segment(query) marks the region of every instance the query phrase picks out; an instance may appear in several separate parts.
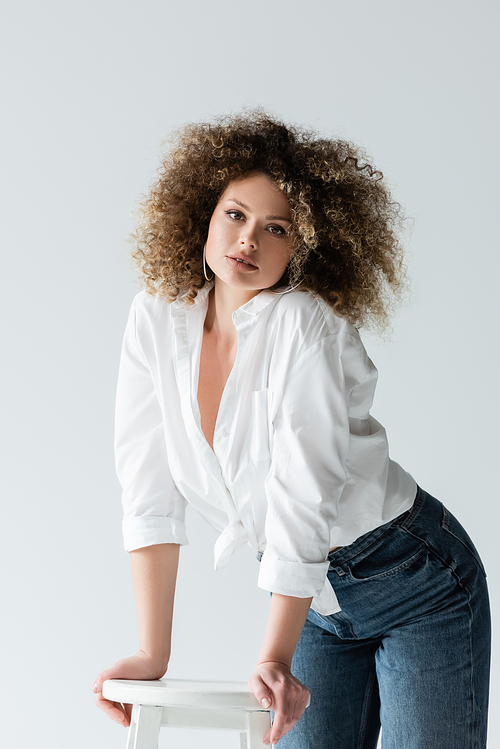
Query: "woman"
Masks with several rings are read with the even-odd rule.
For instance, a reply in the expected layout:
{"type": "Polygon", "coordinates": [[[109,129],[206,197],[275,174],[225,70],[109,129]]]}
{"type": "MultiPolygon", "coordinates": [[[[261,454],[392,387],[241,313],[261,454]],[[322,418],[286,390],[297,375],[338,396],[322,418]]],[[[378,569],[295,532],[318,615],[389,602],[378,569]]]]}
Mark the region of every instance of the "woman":
{"type": "Polygon", "coordinates": [[[264,643],[248,685],[265,707],[273,706],[274,723],[263,741],[294,749],[374,749],[381,726],[385,749],[452,749],[485,746],[489,659],[489,610],[484,571],[474,546],[454,517],[389,457],[385,429],[369,415],[377,374],[356,331],[364,324],[384,326],[391,303],[404,286],[400,245],[395,233],[403,220],[378,171],[349,143],[319,138],[256,113],[188,127],[180,132],[145,203],[134,255],[147,286],[134,300],[124,338],[117,396],[116,431],[117,470],[123,489],[125,547],[131,554],[141,650],[99,674],[94,687],[97,705],[123,726],[130,723],[130,708],[102,698],[102,681],[109,678],[152,679],[163,677],[168,665],[173,604],[179,546],[187,542],[183,514],[189,502],[221,532],[214,548],[216,568],[226,564],[235,549],[246,542],[255,547],[260,561],[259,586],[273,593],[264,643]]]}

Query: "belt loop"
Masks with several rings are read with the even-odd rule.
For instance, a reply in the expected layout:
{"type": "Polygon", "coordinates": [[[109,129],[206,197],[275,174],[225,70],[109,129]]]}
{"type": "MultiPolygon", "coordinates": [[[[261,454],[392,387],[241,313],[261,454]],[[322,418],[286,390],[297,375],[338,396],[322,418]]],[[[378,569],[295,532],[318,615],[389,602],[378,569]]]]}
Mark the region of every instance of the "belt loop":
{"type": "Polygon", "coordinates": [[[332,569],[337,573],[339,577],[345,576],[346,573],[345,572],[343,568],[339,566],[335,567],[332,569]]]}

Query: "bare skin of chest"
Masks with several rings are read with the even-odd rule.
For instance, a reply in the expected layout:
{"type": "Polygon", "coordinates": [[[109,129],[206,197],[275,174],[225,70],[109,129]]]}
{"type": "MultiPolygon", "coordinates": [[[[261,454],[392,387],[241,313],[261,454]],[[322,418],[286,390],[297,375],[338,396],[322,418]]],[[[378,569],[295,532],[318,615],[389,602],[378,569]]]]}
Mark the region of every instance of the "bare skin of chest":
{"type": "MultiPolygon", "coordinates": [[[[214,431],[221,399],[227,380],[234,364],[237,348],[236,341],[232,347],[222,347],[212,333],[205,330],[203,334],[199,373],[198,394],[198,403],[200,411],[202,430],[209,445],[213,448],[214,431]]],[[[332,547],[331,551],[340,547],[332,547]]]]}
{"type": "Polygon", "coordinates": [[[227,380],[234,364],[237,348],[237,340],[231,345],[222,345],[213,333],[205,330],[203,334],[199,373],[198,392],[198,402],[201,419],[201,428],[209,445],[213,448],[214,431],[221,399],[227,380]]]}

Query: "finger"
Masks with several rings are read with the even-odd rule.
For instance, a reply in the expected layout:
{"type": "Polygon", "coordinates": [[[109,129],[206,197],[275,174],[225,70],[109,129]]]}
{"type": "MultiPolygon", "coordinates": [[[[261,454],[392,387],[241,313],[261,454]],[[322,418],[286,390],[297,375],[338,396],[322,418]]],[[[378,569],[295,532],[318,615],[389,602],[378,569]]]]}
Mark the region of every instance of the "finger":
{"type": "Polygon", "coordinates": [[[125,661],[118,661],[109,668],[101,672],[97,677],[92,687],[93,693],[102,692],[102,686],[104,682],[109,679],[123,678],[127,678],[127,674],[130,669],[130,663],[127,670],[127,662],[131,659],[125,659],[125,661]]]}
{"type": "Polygon", "coordinates": [[[270,708],[273,703],[273,695],[271,690],[267,686],[259,675],[252,674],[248,682],[250,688],[259,702],[266,709],[270,708]]]}
{"type": "Polygon", "coordinates": [[[273,699],[275,706],[275,714],[270,736],[271,743],[276,744],[286,731],[286,727],[293,712],[295,705],[295,701],[291,696],[286,694],[285,685],[281,683],[274,685],[274,692],[273,699]]]}
{"type": "Polygon", "coordinates": [[[124,708],[121,703],[113,702],[104,698],[98,693],[95,698],[95,704],[110,718],[119,724],[123,725],[127,718],[124,708]]]}
{"type": "Polygon", "coordinates": [[[133,706],[132,704],[123,704],[123,706],[125,717],[123,724],[125,727],[129,727],[131,723],[131,717],[133,706]]]}
{"type": "Polygon", "coordinates": [[[271,727],[269,735],[270,743],[274,745],[278,743],[278,742],[293,727],[294,723],[288,722],[284,716],[278,716],[278,719],[275,718],[271,727]]]}
{"type": "Polygon", "coordinates": [[[114,666],[110,668],[105,670],[100,673],[96,678],[91,690],[95,693],[102,692],[102,686],[104,681],[110,678],[117,678],[117,670],[114,666]]]}
{"type": "Polygon", "coordinates": [[[272,725],[270,735],[270,739],[273,744],[277,743],[285,734],[289,732],[298,721],[303,713],[307,704],[309,696],[309,691],[300,685],[299,689],[295,688],[291,685],[284,686],[282,695],[275,694],[275,700],[276,704],[275,713],[275,718],[272,725]]]}
{"type": "Polygon", "coordinates": [[[301,695],[296,702],[294,711],[291,720],[293,726],[300,718],[304,712],[306,708],[309,698],[310,694],[308,690],[304,689],[301,695]]]}
{"type": "Polygon", "coordinates": [[[270,740],[273,743],[277,743],[282,738],[291,730],[301,717],[307,706],[309,698],[309,691],[305,689],[296,701],[293,709],[293,713],[289,720],[286,721],[279,734],[277,729],[276,732],[276,736],[273,732],[274,724],[269,732],[264,736],[269,740],[263,742],[267,744],[270,740]]]}

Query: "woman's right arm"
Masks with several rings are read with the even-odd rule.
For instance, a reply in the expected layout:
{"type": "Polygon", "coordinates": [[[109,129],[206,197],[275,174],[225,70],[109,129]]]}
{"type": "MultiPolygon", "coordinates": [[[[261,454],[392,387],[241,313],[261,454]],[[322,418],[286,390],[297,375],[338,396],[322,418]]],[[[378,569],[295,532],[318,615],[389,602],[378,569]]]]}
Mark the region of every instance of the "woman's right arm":
{"type": "Polygon", "coordinates": [[[95,693],[95,702],[110,718],[125,726],[130,724],[131,706],[106,700],[102,695],[102,685],[105,680],[115,678],[119,679],[150,680],[161,678],[166,672],[170,656],[174,598],[179,556],[179,544],[165,543],[137,549],[131,552],[132,575],[137,611],[140,649],[135,655],[118,661],[112,666],[99,674],[92,688],[95,693]]]}

